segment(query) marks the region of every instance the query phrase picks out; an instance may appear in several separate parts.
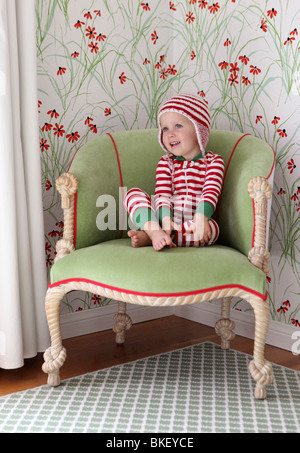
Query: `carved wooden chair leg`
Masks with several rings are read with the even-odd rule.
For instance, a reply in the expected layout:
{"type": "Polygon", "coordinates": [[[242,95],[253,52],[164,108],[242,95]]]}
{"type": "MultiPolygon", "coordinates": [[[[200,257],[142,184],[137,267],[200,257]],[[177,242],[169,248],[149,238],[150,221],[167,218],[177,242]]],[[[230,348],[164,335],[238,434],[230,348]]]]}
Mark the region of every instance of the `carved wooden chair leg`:
{"type": "Polygon", "coordinates": [[[125,341],[125,331],[130,329],[131,325],[132,325],[132,321],[128,314],[126,314],[126,303],[122,301],[118,302],[118,313],[114,315],[115,324],[114,325],[113,329],[116,334],[116,343],[119,344],[123,344],[125,341]]]}
{"type": "Polygon", "coordinates": [[[265,399],[267,395],[266,387],[273,382],[272,366],[271,363],[265,360],[264,355],[265,342],[268,330],[270,313],[268,301],[264,302],[258,299],[253,299],[249,302],[253,308],[255,315],[255,332],[254,347],[253,360],[250,362],[249,367],[250,372],[253,378],[256,382],[255,397],[259,399],[265,399]]]}
{"type": "Polygon", "coordinates": [[[231,297],[223,297],[221,305],[221,318],[215,325],[215,330],[217,334],[221,337],[221,349],[230,349],[230,341],[235,338],[235,334],[233,331],[235,327],[235,323],[230,319],[230,313],[231,297]]]}
{"type": "Polygon", "coordinates": [[[59,286],[54,288],[49,288],[46,295],[45,304],[46,313],[50,334],[51,342],[51,346],[45,351],[44,356],[45,361],[41,369],[48,375],[48,385],[53,386],[58,386],[60,383],[60,379],[59,370],[64,363],[66,358],[66,350],[62,345],[62,341],[60,327],[60,307],[62,299],[65,294],[65,290],[59,286]]]}

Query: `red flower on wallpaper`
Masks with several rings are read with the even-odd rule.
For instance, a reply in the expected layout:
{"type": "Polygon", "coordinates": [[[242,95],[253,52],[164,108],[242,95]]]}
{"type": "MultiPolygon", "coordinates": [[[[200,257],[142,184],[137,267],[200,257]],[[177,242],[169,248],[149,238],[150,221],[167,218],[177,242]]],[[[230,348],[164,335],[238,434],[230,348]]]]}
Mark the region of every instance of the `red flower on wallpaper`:
{"type": "Polygon", "coordinates": [[[290,172],[291,175],[296,167],[295,162],[294,164],[294,160],[292,157],[291,159],[288,163],[287,166],[288,164],[288,169],[290,172]]]}
{"type": "Polygon", "coordinates": [[[52,129],[53,125],[50,123],[46,123],[48,122],[44,123],[43,128],[42,126],[42,131],[50,131],[52,129]]]}
{"type": "Polygon", "coordinates": [[[277,125],[280,119],[280,117],[277,117],[275,115],[273,121],[272,119],[272,124],[276,125],[276,123],[277,125]]]}
{"type": "Polygon", "coordinates": [[[176,9],[174,5],[174,2],[173,4],[170,0],[169,5],[170,10],[176,11],[176,9]]]}
{"type": "Polygon", "coordinates": [[[239,60],[246,65],[248,64],[249,60],[249,58],[245,55],[241,56],[239,56],[239,60]]]}
{"type": "Polygon", "coordinates": [[[239,66],[238,68],[237,63],[230,63],[230,72],[235,72],[239,71],[239,66]]]}
{"type": "Polygon", "coordinates": [[[292,45],[292,43],[295,39],[295,37],[291,36],[293,37],[288,37],[286,41],[284,43],[285,46],[288,42],[289,45],[291,43],[292,45]]]}
{"type": "Polygon", "coordinates": [[[206,8],[207,4],[207,1],[203,0],[199,0],[199,7],[202,9],[206,8]]]}
{"type": "Polygon", "coordinates": [[[68,141],[73,143],[77,141],[80,137],[79,133],[78,132],[78,131],[65,135],[67,136],[65,137],[69,140],[68,141]]]}
{"type": "Polygon", "coordinates": [[[105,116],[107,116],[111,115],[111,109],[109,108],[105,108],[104,112],[105,116]]]}
{"type": "Polygon", "coordinates": [[[168,75],[168,72],[165,68],[161,70],[161,73],[160,78],[163,78],[164,81],[166,79],[168,75]]]}
{"type": "Polygon", "coordinates": [[[193,12],[188,12],[190,13],[186,14],[186,22],[190,23],[189,24],[195,20],[195,17],[193,12]]]}
{"type": "Polygon", "coordinates": [[[277,192],[278,195],[282,195],[286,194],[286,191],[283,190],[283,188],[279,188],[281,189],[277,192]]]}
{"type": "Polygon", "coordinates": [[[49,267],[47,266],[51,267],[53,263],[53,257],[52,259],[50,254],[48,254],[46,260],[46,266],[49,267]]]}
{"type": "Polygon", "coordinates": [[[224,43],[224,46],[227,47],[230,45],[231,45],[231,42],[228,37],[224,43]]]}
{"type": "Polygon", "coordinates": [[[196,57],[196,55],[194,51],[192,51],[191,56],[191,60],[194,60],[196,57]]]}
{"type": "Polygon", "coordinates": [[[59,126],[58,123],[55,123],[55,126],[53,130],[54,130],[54,135],[57,135],[59,137],[63,136],[63,135],[65,132],[66,131],[62,128],[64,127],[63,125],[59,126]]]}
{"type": "Polygon", "coordinates": [[[59,67],[58,72],[57,70],[57,75],[61,75],[65,74],[66,70],[67,69],[63,67],[59,67]]]}
{"type": "Polygon", "coordinates": [[[49,145],[47,144],[47,140],[45,140],[42,138],[40,142],[40,147],[43,153],[44,150],[48,150],[49,149],[49,145]]]}
{"type": "Polygon", "coordinates": [[[92,19],[92,16],[89,10],[88,12],[84,14],[84,17],[88,19],[92,19]]]}
{"type": "Polygon", "coordinates": [[[295,193],[291,196],[291,200],[296,201],[298,201],[298,197],[296,193],[295,193]]]}
{"type": "Polygon", "coordinates": [[[233,72],[228,80],[229,81],[231,86],[235,83],[237,84],[239,83],[237,79],[239,77],[234,73],[233,72]]]}
{"type": "Polygon", "coordinates": [[[291,36],[296,35],[298,36],[298,31],[296,27],[295,29],[290,32],[290,34],[291,36]]]}
{"type": "Polygon", "coordinates": [[[81,28],[82,25],[85,25],[85,23],[80,21],[79,19],[75,24],[74,27],[77,29],[81,28]]]}
{"type": "Polygon", "coordinates": [[[256,120],[256,125],[259,121],[260,122],[263,117],[259,115],[257,115],[256,120]]]}
{"type": "Polygon", "coordinates": [[[141,5],[145,11],[150,11],[150,8],[148,3],[141,3],[141,5]]]}
{"type": "Polygon", "coordinates": [[[242,76],[242,84],[243,82],[246,86],[252,83],[251,82],[248,78],[249,77],[242,76]]]}
{"type": "Polygon", "coordinates": [[[91,49],[91,53],[95,52],[95,54],[97,54],[99,49],[98,45],[96,42],[95,45],[92,41],[89,45],[89,46],[91,49]]]}
{"type": "Polygon", "coordinates": [[[123,71],[119,77],[120,83],[123,84],[126,82],[126,77],[124,73],[123,71]]]}
{"type": "Polygon", "coordinates": [[[47,114],[52,116],[50,117],[53,118],[57,119],[59,116],[59,115],[55,109],[48,111],[47,114]]]}
{"type": "Polygon", "coordinates": [[[86,31],[86,35],[89,39],[93,39],[96,35],[95,27],[91,28],[90,26],[88,27],[87,27],[86,31]]]}
{"type": "Polygon", "coordinates": [[[45,185],[46,191],[48,191],[52,188],[52,184],[51,183],[49,180],[47,180],[45,185]]]}
{"type": "Polygon", "coordinates": [[[177,71],[175,68],[175,65],[171,66],[170,64],[167,70],[167,74],[168,73],[172,75],[176,75],[177,71]]]}
{"type": "Polygon", "coordinates": [[[79,57],[79,52],[75,51],[71,54],[71,57],[75,58],[79,57]]]}
{"type": "Polygon", "coordinates": [[[228,65],[228,62],[224,61],[222,63],[221,61],[218,65],[221,69],[222,70],[227,69],[228,65]]]}
{"type": "Polygon", "coordinates": [[[278,132],[281,137],[287,137],[286,129],[278,129],[278,132]]]}
{"type": "Polygon", "coordinates": [[[162,65],[161,66],[160,62],[157,62],[155,65],[155,69],[160,69],[162,65]]]}
{"type": "Polygon", "coordinates": [[[261,69],[257,68],[257,66],[250,65],[250,73],[253,73],[255,75],[259,74],[261,71],[261,69]]]}
{"type": "Polygon", "coordinates": [[[300,325],[300,321],[296,320],[298,319],[292,318],[291,320],[292,324],[299,327],[300,325]]]}
{"type": "Polygon", "coordinates": [[[98,16],[100,17],[101,15],[101,11],[99,10],[94,10],[94,13],[98,16]]]}
{"type": "Polygon", "coordinates": [[[267,27],[266,23],[267,25],[267,20],[263,19],[261,20],[261,24],[260,28],[261,28],[263,32],[267,32],[267,27]]]}
{"type": "Polygon", "coordinates": [[[146,57],[143,62],[143,65],[150,64],[150,60],[146,57]]]}
{"type": "Polygon", "coordinates": [[[51,252],[51,246],[48,241],[47,243],[46,241],[45,246],[45,252],[47,255],[47,252],[51,252]]]}
{"type": "Polygon", "coordinates": [[[267,11],[267,16],[270,17],[271,20],[274,16],[275,18],[277,14],[277,12],[273,7],[271,10],[267,11]]]}
{"type": "Polygon", "coordinates": [[[189,3],[192,5],[196,3],[198,1],[196,0],[189,0],[189,3]]]}
{"type": "Polygon", "coordinates": [[[93,122],[93,118],[89,117],[87,117],[85,121],[85,125],[89,125],[91,122],[92,120],[93,122]]]}
{"type": "Polygon", "coordinates": [[[89,124],[89,127],[92,132],[96,134],[97,132],[97,126],[93,124],[89,124]]]}
{"type": "Polygon", "coordinates": [[[214,3],[210,6],[207,8],[209,9],[210,13],[214,14],[219,10],[220,6],[218,2],[214,3]]]}
{"type": "Polygon", "coordinates": [[[102,41],[106,41],[104,40],[108,37],[107,36],[102,34],[101,32],[100,35],[99,33],[96,39],[96,41],[100,41],[98,42],[102,41]]]}
{"type": "Polygon", "coordinates": [[[56,222],[55,225],[58,226],[58,227],[63,229],[64,227],[64,222],[62,221],[58,221],[60,222],[56,222]]]}
{"type": "Polygon", "coordinates": [[[98,295],[93,295],[91,299],[93,302],[94,300],[94,305],[100,305],[101,301],[101,297],[98,295]]]}
{"type": "Polygon", "coordinates": [[[196,93],[203,98],[206,96],[206,95],[203,90],[199,91],[196,93]]]}
{"type": "Polygon", "coordinates": [[[155,31],[151,34],[151,38],[153,42],[153,44],[156,44],[157,40],[158,40],[158,36],[156,31],[155,31]]]}

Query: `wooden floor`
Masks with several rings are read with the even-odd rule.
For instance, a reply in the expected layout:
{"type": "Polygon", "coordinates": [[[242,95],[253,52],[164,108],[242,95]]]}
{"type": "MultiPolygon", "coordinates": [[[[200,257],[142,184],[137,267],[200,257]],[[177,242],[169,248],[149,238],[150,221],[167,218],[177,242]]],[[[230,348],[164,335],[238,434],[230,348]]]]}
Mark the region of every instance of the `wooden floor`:
{"type": "MultiPolygon", "coordinates": [[[[171,316],[133,325],[126,335],[126,343],[121,346],[115,344],[115,336],[112,330],[104,331],[74,338],[68,339],[63,342],[67,350],[67,359],[61,370],[61,380],[100,369],[180,348],[205,341],[209,341],[220,344],[220,339],[215,333],[213,328],[175,316],[171,316]]],[[[26,360],[24,367],[13,370],[6,370],[0,369],[0,396],[46,384],[47,376],[40,370],[44,359],[41,353],[34,358],[26,360]]],[[[300,371],[300,363],[299,356],[295,356],[291,352],[274,347],[266,345],[265,354],[266,359],[274,363],[300,371]]],[[[231,348],[253,355],[253,341],[245,338],[237,336],[231,343],[231,348]]]]}

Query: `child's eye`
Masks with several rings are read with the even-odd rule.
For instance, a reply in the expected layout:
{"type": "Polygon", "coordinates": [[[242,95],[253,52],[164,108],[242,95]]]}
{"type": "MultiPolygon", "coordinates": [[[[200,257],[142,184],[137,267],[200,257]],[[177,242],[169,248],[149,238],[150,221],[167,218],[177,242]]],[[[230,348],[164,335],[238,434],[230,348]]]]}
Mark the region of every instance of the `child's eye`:
{"type": "Polygon", "coordinates": [[[176,124],[176,128],[181,128],[183,126],[180,124],[176,124]]]}
{"type": "Polygon", "coordinates": [[[163,127],[162,130],[162,132],[167,132],[168,130],[168,128],[167,127],[163,127]]]}

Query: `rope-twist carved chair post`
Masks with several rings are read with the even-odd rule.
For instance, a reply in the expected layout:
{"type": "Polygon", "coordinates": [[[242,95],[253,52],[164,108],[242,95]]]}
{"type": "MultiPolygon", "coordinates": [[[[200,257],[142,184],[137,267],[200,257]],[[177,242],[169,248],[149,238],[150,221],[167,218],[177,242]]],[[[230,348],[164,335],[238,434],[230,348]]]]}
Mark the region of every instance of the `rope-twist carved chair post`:
{"type": "MultiPolygon", "coordinates": [[[[248,254],[248,258],[252,264],[259,268],[267,275],[269,271],[269,266],[270,254],[266,247],[266,232],[267,210],[267,200],[271,198],[272,194],[272,188],[266,179],[262,177],[255,177],[249,181],[248,188],[248,192],[250,196],[254,201],[255,215],[255,230],[254,245],[248,254]]],[[[269,320],[270,314],[268,301],[263,301],[254,298],[250,300],[255,316],[255,336],[253,360],[249,363],[249,369],[252,376],[256,382],[255,397],[259,399],[266,399],[266,386],[273,382],[272,365],[264,359],[264,354],[265,342],[269,324],[269,320]]]]}
{"type": "Polygon", "coordinates": [[[74,249],[74,204],[75,194],[78,189],[78,182],[74,175],[67,173],[63,173],[56,181],[56,185],[57,189],[61,196],[61,205],[63,209],[64,215],[64,226],[63,239],[59,240],[56,245],[56,250],[57,254],[55,259],[55,263],[57,261],[67,254],[72,252],[74,249]]]}
{"type": "Polygon", "coordinates": [[[230,311],[231,297],[225,297],[222,299],[221,312],[221,318],[215,325],[215,330],[217,334],[221,337],[221,349],[230,349],[230,341],[235,338],[235,334],[233,331],[235,327],[234,321],[230,320],[230,311]]]}
{"type": "Polygon", "coordinates": [[[267,200],[271,198],[272,194],[272,188],[266,179],[262,177],[255,177],[249,181],[248,188],[248,192],[250,196],[254,201],[255,215],[255,229],[254,246],[249,252],[248,257],[251,263],[260,269],[266,274],[268,274],[269,268],[268,266],[270,258],[270,254],[266,247],[266,227],[267,205],[267,200]]]}
{"type": "Polygon", "coordinates": [[[132,325],[132,321],[128,314],[126,314],[126,302],[121,302],[121,300],[118,304],[118,312],[114,316],[115,323],[113,329],[116,334],[116,343],[119,344],[123,344],[125,341],[125,331],[130,329],[131,325],[132,325]]]}
{"type": "MultiPolygon", "coordinates": [[[[43,371],[48,374],[48,384],[51,386],[58,386],[60,382],[59,370],[64,363],[66,358],[66,350],[62,345],[62,341],[60,327],[60,308],[61,302],[66,292],[65,287],[58,286],[53,288],[49,288],[46,295],[45,304],[46,313],[51,339],[51,346],[45,351],[44,356],[45,361],[42,367],[43,371]]],[[[65,173],[56,180],[56,186],[58,191],[61,195],[62,205],[64,217],[64,229],[63,238],[56,243],[56,254],[55,262],[74,250],[74,198],[78,188],[78,180],[71,174],[65,173]]]]}
{"type": "Polygon", "coordinates": [[[45,303],[46,313],[50,334],[51,340],[51,346],[45,351],[44,356],[45,361],[41,369],[48,375],[48,385],[53,386],[58,386],[60,382],[59,370],[65,362],[66,356],[66,350],[62,345],[62,341],[60,329],[60,307],[62,299],[65,293],[64,287],[56,287],[54,288],[49,288],[46,295],[46,299],[45,303]]]}

